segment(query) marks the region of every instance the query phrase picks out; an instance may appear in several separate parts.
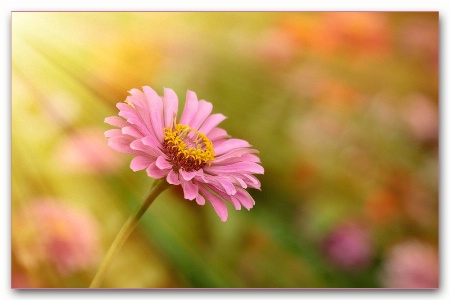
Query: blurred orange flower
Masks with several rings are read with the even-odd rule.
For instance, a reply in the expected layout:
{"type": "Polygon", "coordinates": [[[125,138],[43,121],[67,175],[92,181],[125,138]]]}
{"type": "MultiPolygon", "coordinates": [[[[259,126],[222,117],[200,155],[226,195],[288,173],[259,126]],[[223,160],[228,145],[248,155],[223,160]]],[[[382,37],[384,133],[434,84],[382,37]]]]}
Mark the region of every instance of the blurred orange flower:
{"type": "Polygon", "coordinates": [[[330,12],[326,13],[304,15],[292,14],[285,18],[280,22],[282,27],[292,38],[302,50],[312,51],[327,55],[344,54],[345,56],[354,58],[355,55],[369,59],[380,57],[384,57],[390,53],[391,49],[391,38],[388,23],[385,14],[373,12],[330,12]]]}

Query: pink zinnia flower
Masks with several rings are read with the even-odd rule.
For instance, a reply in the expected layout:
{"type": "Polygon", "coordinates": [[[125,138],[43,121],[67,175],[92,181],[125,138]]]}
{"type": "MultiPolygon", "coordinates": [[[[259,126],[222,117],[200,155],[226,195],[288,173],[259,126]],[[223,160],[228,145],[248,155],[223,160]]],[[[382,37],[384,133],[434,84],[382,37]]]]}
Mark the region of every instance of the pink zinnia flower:
{"type": "Polygon", "coordinates": [[[254,154],[258,152],[245,140],[230,138],[225,130],[216,126],[226,118],[223,114],[211,114],[212,104],[204,100],[198,100],[196,94],[191,91],[187,91],[186,102],[181,118],[177,121],[178,105],[178,97],[172,89],[165,88],[163,97],[159,96],[151,87],[143,86],[143,92],[137,89],[132,89],[125,102],[116,104],[122,118],[115,116],[106,118],[105,122],[119,128],[106,131],[105,136],[109,138],[108,144],[117,151],[134,155],[130,165],[131,169],[135,171],[146,169],[148,176],[155,178],[166,178],[168,183],[182,186],[185,199],[191,200],[195,199],[199,205],[204,205],[206,199],[210,202],[222,221],[226,221],[228,214],[225,202],[230,202],[238,210],[243,206],[248,210],[252,208],[255,202],[245,189],[248,187],[260,189],[260,181],[252,174],[263,174],[264,170],[260,164],[260,159],[254,154]]]}

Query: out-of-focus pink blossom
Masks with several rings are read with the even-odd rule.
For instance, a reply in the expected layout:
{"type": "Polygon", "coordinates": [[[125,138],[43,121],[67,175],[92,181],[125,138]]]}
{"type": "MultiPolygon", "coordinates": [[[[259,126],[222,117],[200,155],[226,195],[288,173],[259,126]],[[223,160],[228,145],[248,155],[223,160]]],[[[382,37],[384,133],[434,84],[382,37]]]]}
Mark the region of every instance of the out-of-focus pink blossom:
{"type": "Polygon", "coordinates": [[[368,266],[372,259],[373,255],[373,243],[370,234],[366,228],[355,222],[346,222],[339,225],[331,231],[331,233],[323,240],[322,249],[325,255],[330,262],[337,267],[347,271],[358,270],[368,266]]]}
{"type": "Polygon", "coordinates": [[[391,288],[417,289],[418,288],[438,288],[439,284],[439,264],[438,253],[436,249],[430,245],[414,240],[398,243],[390,249],[384,262],[383,269],[381,273],[380,280],[384,287],[391,288]]]}
{"type": "Polygon", "coordinates": [[[30,288],[35,287],[28,277],[24,272],[15,271],[13,270],[11,274],[11,288],[15,289],[16,287],[17,289],[24,288],[30,288]]]}
{"type": "Polygon", "coordinates": [[[428,142],[437,141],[439,134],[439,115],[437,106],[427,97],[417,94],[419,95],[412,95],[407,102],[408,106],[405,107],[403,115],[405,121],[413,137],[422,142],[428,142]]]}
{"type": "Polygon", "coordinates": [[[438,13],[434,13],[436,18],[414,18],[405,22],[400,32],[399,38],[400,42],[400,48],[402,52],[412,58],[421,60],[434,71],[436,71],[439,65],[439,20],[438,13]]]}
{"type": "Polygon", "coordinates": [[[55,154],[55,158],[59,164],[68,170],[85,173],[106,172],[110,172],[117,169],[119,165],[122,161],[120,155],[105,144],[104,141],[103,131],[95,128],[85,128],[72,133],[63,139],[55,154]]]}
{"type": "Polygon", "coordinates": [[[98,261],[99,244],[97,224],[92,217],[85,212],[78,210],[49,198],[42,198],[32,202],[23,207],[18,213],[13,216],[13,225],[12,239],[13,251],[19,263],[26,269],[33,269],[49,265],[62,275],[68,275],[78,271],[87,269],[95,265],[98,261]]]}

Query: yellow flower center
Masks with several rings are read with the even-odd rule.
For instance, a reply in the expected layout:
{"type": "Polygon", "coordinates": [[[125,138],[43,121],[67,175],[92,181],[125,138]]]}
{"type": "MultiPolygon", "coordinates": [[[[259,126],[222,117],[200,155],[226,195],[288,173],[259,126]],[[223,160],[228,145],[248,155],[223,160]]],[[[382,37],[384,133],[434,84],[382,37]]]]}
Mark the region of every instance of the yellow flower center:
{"type": "Polygon", "coordinates": [[[173,170],[178,171],[180,168],[187,172],[196,171],[203,167],[205,164],[209,164],[214,158],[214,150],[211,141],[206,136],[206,135],[186,125],[178,124],[173,124],[175,125],[164,128],[164,139],[163,146],[169,162],[173,165],[173,170]]]}

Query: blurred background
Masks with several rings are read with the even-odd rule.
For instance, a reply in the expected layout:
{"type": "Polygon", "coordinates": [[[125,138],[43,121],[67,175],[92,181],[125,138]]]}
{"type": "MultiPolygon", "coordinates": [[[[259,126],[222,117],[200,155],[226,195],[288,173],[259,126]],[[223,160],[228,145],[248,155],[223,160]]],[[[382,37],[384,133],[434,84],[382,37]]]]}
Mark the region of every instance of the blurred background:
{"type": "Polygon", "coordinates": [[[152,181],[144,171],[134,173],[128,166],[133,157],[110,150],[103,133],[112,127],[104,123],[105,117],[117,115],[116,103],[124,101],[130,89],[149,85],[162,96],[164,87],[173,88],[178,95],[181,109],[188,89],[214,104],[213,112],[222,113],[229,118],[221,125],[231,136],[248,140],[259,152],[266,173],[260,177],[263,191],[249,190],[257,203],[251,211],[235,211],[230,205],[228,222],[222,223],[208,202],[204,207],[183,199],[181,191],[174,187],[164,192],[149,209],[110,267],[102,286],[113,288],[349,288],[357,287],[432,288],[439,285],[438,239],[439,233],[439,150],[439,13],[329,12],[12,12],[12,126],[11,285],[15,288],[66,288],[87,287],[110,244],[127,218],[142,200],[152,181]]]}

